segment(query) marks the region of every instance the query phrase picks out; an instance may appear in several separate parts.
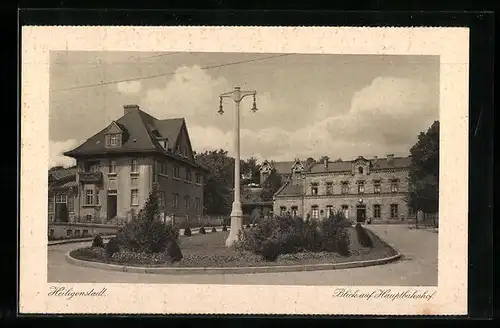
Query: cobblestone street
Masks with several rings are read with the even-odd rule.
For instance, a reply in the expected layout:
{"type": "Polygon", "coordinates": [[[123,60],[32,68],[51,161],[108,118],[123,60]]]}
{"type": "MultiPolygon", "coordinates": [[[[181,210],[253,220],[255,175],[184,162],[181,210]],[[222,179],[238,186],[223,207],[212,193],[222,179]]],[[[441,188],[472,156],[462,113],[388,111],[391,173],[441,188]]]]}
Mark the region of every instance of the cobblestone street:
{"type": "Polygon", "coordinates": [[[248,274],[196,275],[177,275],[143,274],[109,271],[91,268],[79,267],[66,262],[65,255],[70,250],[88,245],[89,243],[68,244],[49,247],[48,264],[48,282],[61,283],[120,283],[207,284],[248,284],[271,285],[354,285],[387,286],[436,286],[438,281],[438,233],[426,230],[411,230],[405,225],[376,225],[367,227],[403,254],[404,258],[396,262],[379,266],[338,270],[300,272],[280,273],[248,274]]]}

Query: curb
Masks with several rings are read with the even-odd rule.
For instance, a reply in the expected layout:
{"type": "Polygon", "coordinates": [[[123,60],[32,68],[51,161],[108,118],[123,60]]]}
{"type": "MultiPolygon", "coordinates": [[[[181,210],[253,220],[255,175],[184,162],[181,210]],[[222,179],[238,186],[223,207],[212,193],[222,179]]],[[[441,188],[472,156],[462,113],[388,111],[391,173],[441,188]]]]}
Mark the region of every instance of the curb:
{"type": "MultiPolygon", "coordinates": [[[[89,238],[73,239],[57,241],[53,241],[48,243],[48,246],[53,246],[57,245],[66,244],[76,243],[93,241],[95,237],[87,237],[89,238]]],[[[109,239],[115,236],[116,235],[108,235],[104,236],[101,236],[103,240],[109,239]]]]}
{"type": "Polygon", "coordinates": [[[102,269],[110,271],[115,271],[135,273],[160,274],[177,275],[216,274],[241,274],[264,273],[273,273],[296,272],[332,270],[346,269],[360,267],[365,267],[386,264],[397,260],[401,258],[401,253],[397,252],[397,254],[389,257],[374,260],[358,261],[332,264],[334,263],[302,265],[251,267],[228,267],[224,268],[212,267],[197,268],[147,267],[136,267],[87,261],[76,259],[70,256],[70,252],[66,253],[66,261],[77,266],[102,269]]]}
{"type": "MultiPolygon", "coordinates": [[[[48,242],[48,246],[54,246],[58,245],[76,243],[93,241],[95,237],[94,235],[94,237],[82,238],[78,239],[74,239],[55,241],[48,242]]],[[[116,236],[117,235],[108,235],[104,236],[101,236],[104,240],[109,239],[116,236]]],[[[193,234],[198,234],[199,232],[199,228],[195,228],[191,230],[193,234]]],[[[187,237],[183,235],[184,231],[184,229],[179,229],[180,238],[181,237],[187,237]]],[[[206,228],[206,234],[208,234],[212,233],[211,228],[206,228]]],[[[222,232],[222,226],[218,227],[216,227],[217,231],[218,232],[222,232]]],[[[230,227],[227,227],[227,231],[230,231],[230,227]]]]}

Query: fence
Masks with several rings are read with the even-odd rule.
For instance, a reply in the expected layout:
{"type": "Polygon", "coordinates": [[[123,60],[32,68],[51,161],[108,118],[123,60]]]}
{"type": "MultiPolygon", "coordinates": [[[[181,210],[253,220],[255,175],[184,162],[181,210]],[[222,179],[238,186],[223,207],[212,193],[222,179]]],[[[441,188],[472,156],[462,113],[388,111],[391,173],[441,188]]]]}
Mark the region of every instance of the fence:
{"type": "Polygon", "coordinates": [[[416,228],[439,228],[439,214],[437,213],[423,213],[423,218],[417,221],[417,217],[416,214],[411,225],[415,227],[416,228]]]}
{"type": "MultiPolygon", "coordinates": [[[[213,216],[207,215],[202,217],[192,217],[188,218],[184,217],[167,217],[167,221],[173,222],[174,226],[180,228],[184,228],[188,225],[190,228],[205,227],[209,227],[220,226],[225,225],[230,226],[231,219],[229,215],[223,216],[213,216]]],[[[250,217],[246,215],[243,218],[243,224],[245,225],[252,222],[251,221],[250,217]]]]}

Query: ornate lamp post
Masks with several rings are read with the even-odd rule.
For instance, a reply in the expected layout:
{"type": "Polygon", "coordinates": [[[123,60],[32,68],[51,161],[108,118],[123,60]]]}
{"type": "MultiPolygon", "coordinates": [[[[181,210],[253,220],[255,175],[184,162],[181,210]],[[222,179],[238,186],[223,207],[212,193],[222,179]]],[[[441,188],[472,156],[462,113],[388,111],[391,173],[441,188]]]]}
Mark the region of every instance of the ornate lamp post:
{"type": "Polygon", "coordinates": [[[234,136],[235,160],[234,185],[234,200],[232,206],[232,210],[230,215],[231,219],[231,224],[230,233],[226,241],[226,246],[228,247],[232,246],[238,237],[238,233],[242,228],[243,213],[240,198],[240,111],[239,109],[241,101],[247,96],[253,96],[253,105],[251,109],[254,113],[257,111],[255,99],[256,91],[242,91],[240,87],[235,87],[233,91],[221,94],[220,97],[220,104],[218,112],[221,116],[224,112],[222,102],[224,98],[231,98],[235,104],[234,136]]]}

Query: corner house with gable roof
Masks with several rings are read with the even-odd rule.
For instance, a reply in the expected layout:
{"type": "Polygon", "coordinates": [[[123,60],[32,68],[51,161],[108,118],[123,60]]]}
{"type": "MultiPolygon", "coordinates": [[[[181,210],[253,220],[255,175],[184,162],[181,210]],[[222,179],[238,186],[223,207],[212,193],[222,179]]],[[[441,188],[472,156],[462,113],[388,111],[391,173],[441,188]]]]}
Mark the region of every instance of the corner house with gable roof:
{"type": "Polygon", "coordinates": [[[207,170],[195,161],[186,124],[184,118],[166,119],[160,120],[141,110],[138,105],[124,105],[124,115],[90,138],[78,147],[63,154],[77,160],[77,175],[78,201],[75,207],[75,214],[79,222],[96,222],[114,224],[120,224],[127,221],[143,207],[155,185],[158,189],[159,205],[160,212],[166,217],[184,217],[188,219],[203,216],[203,179],[207,170]]]}
{"type": "MultiPolygon", "coordinates": [[[[406,218],[410,215],[406,200],[408,189],[408,172],[412,157],[395,157],[391,154],[384,158],[377,158],[367,159],[361,156],[351,161],[337,161],[331,162],[326,156],[322,162],[316,162],[307,167],[303,162],[296,160],[289,169],[288,178],[274,196],[273,211],[276,215],[283,215],[289,213],[296,216],[316,218],[321,219],[336,211],[342,211],[350,221],[364,222],[368,217],[374,222],[379,222],[399,220],[406,218]]],[[[264,166],[261,170],[268,170],[264,166]]]]}

